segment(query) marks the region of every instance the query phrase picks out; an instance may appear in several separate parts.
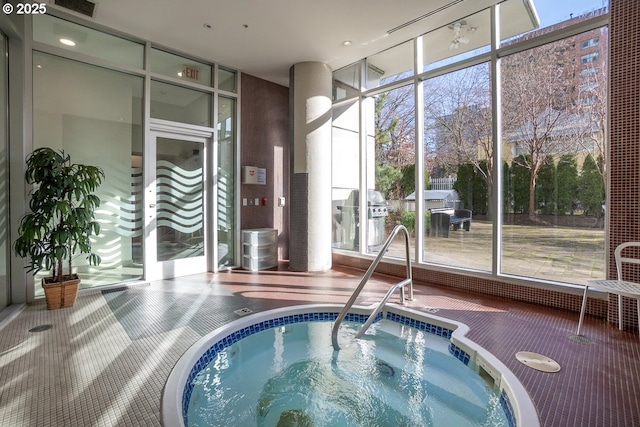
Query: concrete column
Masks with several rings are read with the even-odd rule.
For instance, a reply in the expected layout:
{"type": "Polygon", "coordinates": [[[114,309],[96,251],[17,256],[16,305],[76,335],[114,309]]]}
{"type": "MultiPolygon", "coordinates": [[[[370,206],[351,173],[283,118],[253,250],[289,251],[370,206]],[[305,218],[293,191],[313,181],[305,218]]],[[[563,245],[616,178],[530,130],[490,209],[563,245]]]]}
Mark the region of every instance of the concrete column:
{"type": "Polygon", "coordinates": [[[325,64],[317,62],[304,62],[292,66],[290,70],[290,120],[292,145],[291,149],[290,220],[290,269],[294,271],[325,271],[331,269],[331,194],[332,74],[330,67],[325,64]]]}

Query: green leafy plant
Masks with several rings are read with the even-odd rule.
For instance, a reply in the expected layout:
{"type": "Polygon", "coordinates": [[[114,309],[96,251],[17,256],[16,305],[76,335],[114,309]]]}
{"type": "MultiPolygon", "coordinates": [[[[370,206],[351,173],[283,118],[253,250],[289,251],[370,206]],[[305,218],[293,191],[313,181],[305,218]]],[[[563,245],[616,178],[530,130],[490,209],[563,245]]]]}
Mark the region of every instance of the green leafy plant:
{"type": "MultiPolygon", "coordinates": [[[[401,213],[400,218],[397,223],[402,225],[406,227],[409,233],[413,235],[415,231],[416,221],[416,215],[415,211],[410,211],[406,210],[401,213]]],[[[431,215],[429,211],[425,211],[424,221],[424,225],[425,233],[429,229],[430,225],[430,217],[431,215]]]]}
{"type": "Polygon", "coordinates": [[[87,258],[90,265],[100,265],[101,257],[91,251],[90,236],[100,234],[100,225],[94,218],[94,211],[100,204],[100,198],[93,193],[104,180],[104,172],[98,167],[72,163],[69,154],[46,147],[34,150],[27,158],[25,178],[27,183],[33,185],[30,195],[29,207],[30,211],[21,220],[19,228],[19,236],[14,243],[15,255],[29,259],[28,271],[38,272],[44,269],[50,270],[52,278],[48,282],[62,282],[64,278],[72,276],[72,258],[80,254],[88,254],[87,258]],[[68,275],[63,275],[63,263],[68,260],[68,275]]]}

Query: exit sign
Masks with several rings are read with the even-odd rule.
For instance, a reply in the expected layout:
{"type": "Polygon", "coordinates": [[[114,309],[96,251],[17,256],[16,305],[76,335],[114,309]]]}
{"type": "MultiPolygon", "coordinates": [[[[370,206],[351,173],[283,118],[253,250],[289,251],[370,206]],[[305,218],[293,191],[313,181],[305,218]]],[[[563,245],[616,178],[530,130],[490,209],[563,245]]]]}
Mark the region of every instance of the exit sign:
{"type": "Polygon", "coordinates": [[[183,77],[192,80],[198,81],[199,79],[199,69],[195,67],[187,65],[183,65],[182,75],[183,77]]]}

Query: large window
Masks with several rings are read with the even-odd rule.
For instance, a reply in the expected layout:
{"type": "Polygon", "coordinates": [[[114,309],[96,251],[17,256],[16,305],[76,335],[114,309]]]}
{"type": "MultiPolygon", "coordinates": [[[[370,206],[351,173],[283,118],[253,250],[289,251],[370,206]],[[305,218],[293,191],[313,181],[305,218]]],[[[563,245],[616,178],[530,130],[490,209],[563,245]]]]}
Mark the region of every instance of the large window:
{"type": "Polygon", "coordinates": [[[151,49],[151,71],[168,77],[202,85],[209,86],[213,86],[212,75],[212,66],[204,63],[156,49],[151,49]]]}
{"type": "MultiPolygon", "coordinates": [[[[371,207],[372,190],[379,190],[393,210],[387,219],[386,232],[395,224],[405,224],[413,232],[419,228],[424,233],[413,238],[414,258],[420,263],[539,281],[582,284],[591,279],[604,277],[604,233],[607,125],[607,0],[591,0],[563,5],[553,0],[508,0],[493,8],[464,17],[413,40],[413,52],[422,48],[422,66],[413,71],[405,55],[411,51],[406,43],[360,62],[359,67],[366,67],[367,83],[362,91],[342,90],[334,111],[334,148],[344,145],[344,114],[347,104],[353,112],[359,105],[360,117],[350,118],[349,140],[358,142],[360,150],[349,158],[360,159],[359,176],[334,156],[334,193],[341,191],[340,200],[354,193],[354,211],[371,207]],[[499,22],[501,45],[491,46],[491,22],[499,22]],[[395,69],[384,64],[387,57],[397,60],[395,69]],[[349,186],[342,191],[335,183],[344,182],[349,175],[349,186]],[[498,10],[497,20],[490,18],[498,10]]],[[[336,249],[350,249],[364,254],[374,253],[379,231],[364,213],[351,220],[342,212],[334,212],[335,224],[350,225],[357,244],[333,244],[336,249]]],[[[404,251],[395,247],[386,255],[404,257],[404,251]]],[[[345,82],[345,69],[335,80],[345,82]]]]}
{"type": "MultiPolygon", "coordinates": [[[[34,148],[45,146],[63,150],[72,156],[74,162],[100,166],[105,172],[105,180],[96,193],[101,199],[100,207],[96,212],[96,218],[101,224],[101,233],[93,242],[93,250],[103,258],[100,267],[89,267],[84,257],[78,257],[74,263],[82,274],[82,287],[90,287],[141,278],[143,273],[142,253],[143,220],[141,211],[143,190],[142,185],[142,118],[143,78],[77,62],[44,53],[33,52],[33,95],[34,101],[33,122],[34,148]]],[[[36,280],[36,295],[40,295],[42,290],[36,280]]]]}
{"type": "Polygon", "coordinates": [[[33,41],[43,43],[58,48],[98,58],[118,64],[143,69],[144,51],[144,45],[124,38],[118,37],[48,15],[35,15],[33,22],[33,41]]]}
{"type": "Polygon", "coordinates": [[[151,83],[151,117],[166,120],[209,127],[211,122],[212,94],[153,80],[151,83]]]}
{"type": "Polygon", "coordinates": [[[394,47],[367,58],[366,63],[366,79],[365,86],[370,89],[413,75],[414,71],[413,54],[413,43],[409,41],[394,47]]]}
{"type": "MultiPolygon", "coordinates": [[[[412,84],[381,93],[367,99],[365,115],[373,120],[367,120],[367,158],[376,160],[367,162],[367,196],[366,200],[367,252],[377,253],[392,228],[398,223],[405,225],[411,234],[415,233],[416,208],[414,203],[416,170],[415,165],[415,119],[414,88],[412,84]],[[388,206],[389,210],[380,209],[380,204],[388,206]]],[[[396,239],[389,253],[401,257],[405,257],[405,247],[402,239],[396,239]]]]}
{"type": "Polygon", "coordinates": [[[333,108],[332,136],[332,245],[336,248],[348,250],[359,250],[360,240],[359,210],[360,202],[359,192],[360,182],[360,153],[361,145],[360,141],[359,110],[359,103],[355,100],[333,108]]]}
{"type": "MultiPolygon", "coordinates": [[[[446,65],[459,62],[469,58],[475,57],[490,51],[490,37],[491,33],[490,16],[490,10],[488,9],[460,19],[424,35],[423,46],[423,71],[435,70],[446,65]]],[[[511,20],[503,23],[505,31],[513,31],[514,24],[511,20]]]]}
{"type": "Polygon", "coordinates": [[[564,282],[583,283],[590,279],[604,277],[604,229],[606,165],[606,73],[589,71],[606,69],[606,57],[593,56],[600,64],[596,68],[592,62],[587,65],[580,61],[579,40],[600,37],[606,41],[606,29],[598,29],[511,55],[502,59],[503,162],[503,194],[504,219],[502,227],[502,273],[564,282]]]}
{"type": "Polygon", "coordinates": [[[217,126],[218,150],[217,158],[218,162],[217,175],[217,207],[218,253],[217,266],[234,266],[235,256],[235,239],[236,221],[235,198],[236,178],[235,174],[236,144],[236,100],[231,98],[218,97],[218,122],[217,126]]]}
{"type": "Polygon", "coordinates": [[[491,271],[492,232],[494,196],[493,191],[493,159],[492,118],[489,63],[484,63],[427,80],[424,84],[425,162],[425,185],[424,198],[425,230],[424,261],[432,263],[491,271]]]}

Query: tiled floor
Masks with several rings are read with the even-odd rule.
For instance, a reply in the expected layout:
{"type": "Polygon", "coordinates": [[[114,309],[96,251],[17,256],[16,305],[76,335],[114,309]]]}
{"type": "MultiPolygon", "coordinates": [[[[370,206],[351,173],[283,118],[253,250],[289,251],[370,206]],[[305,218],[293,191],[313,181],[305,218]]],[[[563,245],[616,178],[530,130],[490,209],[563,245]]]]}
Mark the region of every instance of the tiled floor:
{"type": "MultiPolygon", "coordinates": [[[[0,426],[160,426],[160,397],[165,380],[180,355],[202,335],[238,317],[233,311],[244,307],[256,311],[295,304],[322,302],[345,302],[360,279],[362,272],[336,268],[331,273],[315,274],[275,271],[255,273],[239,271],[194,276],[164,281],[113,292],[95,292],[79,297],[74,308],[47,311],[44,305],[29,306],[15,319],[0,329],[0,426]],[[29,332],[33,327],[52,324],[50,329],[40,332],[29,332]]],[[[586,318],[583,332],[592,342],[582,343],[570,338],[577,325],[577,314],[518,302],[450,291],[440,287],[417,285],[411,306],[418,309],[436,309],[438,314],[470,325],[469,337],[496,355],[518,376],[534,400],[543,426],[598,426],[607,427],[640,426],[640,338],[632,331],[623,332],[601,320],[586,318]],[[541,353],[559,362],[563,369],[557,373],[542,373],[520,364],[513,355],[522,350],[541,353]]],[[[357,303],[367,305],[378,301],[388,287],[385,277],[377,277],[366,289],[357,303]]]]}

